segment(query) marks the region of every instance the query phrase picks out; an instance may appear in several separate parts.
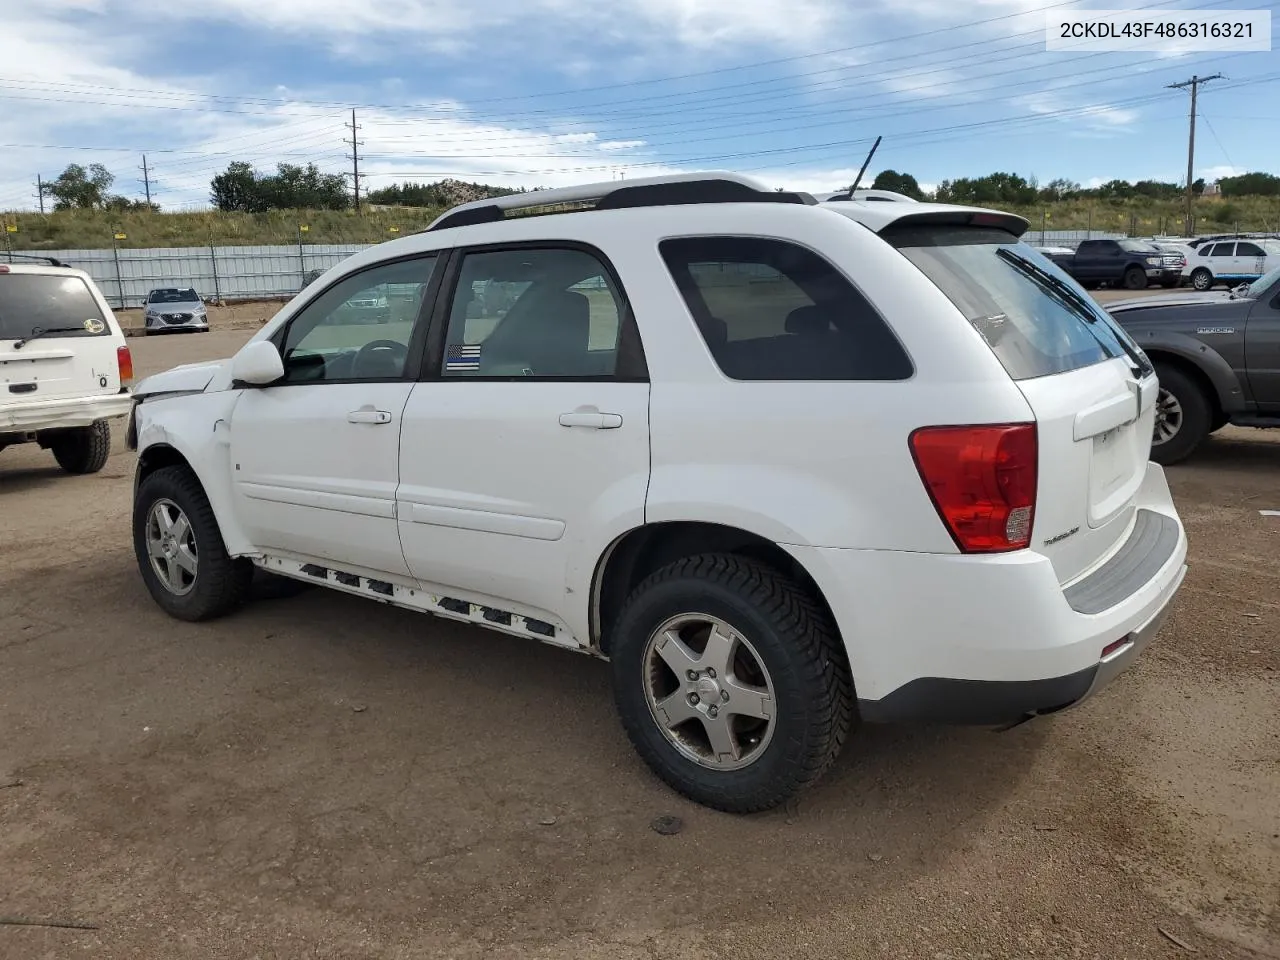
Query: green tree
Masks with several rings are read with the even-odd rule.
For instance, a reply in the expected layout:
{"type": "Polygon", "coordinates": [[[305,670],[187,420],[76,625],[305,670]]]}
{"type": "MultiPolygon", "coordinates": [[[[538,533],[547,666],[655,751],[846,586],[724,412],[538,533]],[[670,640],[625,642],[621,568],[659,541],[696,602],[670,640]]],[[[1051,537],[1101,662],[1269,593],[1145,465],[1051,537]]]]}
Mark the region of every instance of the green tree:
{"type": "Polygon", "coordinates": [[[899,172],[890,169],[879,172],[871,185],[872,189],[877,189],[891,191],[903,194],[917,200],[924,200],[924,195],[915,177],[909,173],[899,172]]]}
{"type": "Polygon", "coordinates": [[[1218,184],[1224,197],[1263,196],[1273,196],[1280,195],[1280,177],[1264,172],[1252,172],[1237,176],[1220,178],[1218,184]]]}
{"type": "Polygon", "coordinates": [[[215,176],[211,182],[211,202],[221,211],[257,212],[284,209],[345,209],[351,202],[342,175],[321,173],[314,163],[303,166],[280,163],[275,174],[260,175],[249,163],[238,161],[230,164],[224,172],[215,176]]]}
{"type": "Polygon", "coordinates": [[[114,177],[103,165],[95,163],[87,167],[77,164],[71,164],[54,180],[43,184],[43,192],[54,198],[54,210],[83,209],[101,209],[106,201],[106,191],[114,181],[114,177]]]}
{"type": "Polygon", "coordinates": [[[1038,199],[1042,201],[1055,201],[1071,199],[1081,193],[1081,184],[1064,178],[1059,178],[1051,181],[1040,189],[1038,199]]]}
{"type": "Polygon", "coordinates": [[[257,175],[249,163],[237,161],[231,163],[224,172],[215,176],[211,182],[211,201],[216,208],[224,212],[261,212],[267,209],[266,203],[259,186],[257,175]]]}

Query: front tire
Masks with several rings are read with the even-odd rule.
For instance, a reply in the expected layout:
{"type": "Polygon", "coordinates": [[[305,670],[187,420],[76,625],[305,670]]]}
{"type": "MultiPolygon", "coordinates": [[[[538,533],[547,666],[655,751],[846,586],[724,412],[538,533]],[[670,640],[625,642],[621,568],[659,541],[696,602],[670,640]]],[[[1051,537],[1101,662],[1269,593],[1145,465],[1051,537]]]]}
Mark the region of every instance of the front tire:
{"type": "Polygon", "coordinates": [[[1190,279],[1192,287],[1198,291],[1207,291],[1213,286],[1213,274],[1206,268],[1199,268],[1192,272],[1190,279]]]}
{"type": "Polygon", "coordinates": [[[68,473],[80,475],[97,473],[103,469],[109,457],[111,440],[110,426],[107,420],[99,420],[86,427],[71,428],[63,432],[51,446],[52,453],[60,467],[68,473]]]}
{"type": "Polygon", "coordinates": [[[1148,284],[1148,279],[1144,270],[1136,266],[1131,266],[1124,271],[1122,282],[1125,288],[1129,290],[1142,290],[1147,288],[1148,284]]]}
{"type": "Polygon", "coordinates": [[[844,652],[833,625],[811,596],[796,583],[766,566],[732,555],[708,554],[682,559],[652,574],[632,592],[617,620],[610,652],[615,700],[623,724],[637,752],[660,778],[693,801],[727,812],[748,813],[776,807],[819,779],[836,759],[849,732],[853,713],[852,684],[844,652]]]}
{"type": "Polygon", "coordinates": [[[1151,454],[1151,459],[1162,465],[1174,464],[1188,458],[1209,435],[1212,422],[1212,411],[1210,401],[1201,386],[1187,374],[1177,367],[1157,365],[1159,388],[1151,454]]]}
{"type": "Polygon", "coordinates": [[[134,502],[133,525],[135,554],[140,573],[155,602],[173,618],[195,622],[214,618],[228,613],[245,600],[253,575],[253,566],[248,560],[229,557],[209,501],[193,471],[184,466],[169,466],[157,470],[143,479],[134,502]]]}

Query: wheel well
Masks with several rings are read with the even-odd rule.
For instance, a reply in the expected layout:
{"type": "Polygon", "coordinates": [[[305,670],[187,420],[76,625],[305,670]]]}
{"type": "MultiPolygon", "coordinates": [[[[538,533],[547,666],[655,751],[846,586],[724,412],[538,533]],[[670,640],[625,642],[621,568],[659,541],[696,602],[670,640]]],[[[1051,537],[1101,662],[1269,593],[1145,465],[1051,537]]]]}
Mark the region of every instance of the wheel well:
{"type": "Polygon", "coordinates": [[[607,654],[613,626],[627,598],[635,587],[653,572],[684,557],[707,553],[726,553],[754,560],[792,579],[810,594],[827,616],[833,628],[838,630],[830,608],[814,580],[799,562],[775,543],[750,532],[723,525],[699,522],[664,522],[633,529],[615,542],[598,564],[593,591],[592,627],[600,652],[607,654]]]}
{"type": "Polygon", "coordinates": [[[1157,349],[1146,351],[1153,364],[1176,368],[1199,386],[1209,405],[1212,422],[1225,421],[1225,415],[1217,389],[1206,373],[1194,363],[1174,354],[1164,352],[1157,349]]]}
{"type": "Polygon", "coordinates": [[[158,444],[147,448],[139,454],[135,475],[135,492],[145,478],[159,469],[171,466],[185,466],[189,468],[190,464],[182,454],[173,447],[166,444],[158,444]]]}

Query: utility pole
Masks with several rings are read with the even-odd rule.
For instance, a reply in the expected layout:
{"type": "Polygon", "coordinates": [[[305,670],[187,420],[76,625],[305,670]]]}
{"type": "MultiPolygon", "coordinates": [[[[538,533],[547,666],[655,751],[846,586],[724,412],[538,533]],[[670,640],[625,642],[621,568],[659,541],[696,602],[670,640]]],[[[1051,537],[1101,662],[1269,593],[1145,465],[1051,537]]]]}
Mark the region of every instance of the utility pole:
{"type": "Polygon", "coordinates": [[[1189,80],[1166,86],[1170,89],[1190,88],[1191,94],[1189,122],[1189,135],[1186,186],[1186,235],[1191,237],[1193,229],[1193,175],[1196,119],[1198,86],[1215,79],[1223,79],[1221,73],[1202,78],[1195,75],[1189,80]]]}
{"type": "Polygon", "coordinates": [[[143,180],[146,202],[149,209],[151,202],[151,193],[149,171],[145,154],[142,157],[142,164],[141,168],[144,175],[143,180]]]}
{"type": "Polygon", "coordinates": [[[358,146],[364,143],[356,138],[359,127],[356,118],[356,111],[353,107],[351,124],[343,124],[352,131],[350,139],[342,141],[351,146],[352,171],[354,198],[354,208],[357,214],[360,210],[360,187],[358,159],[358,146]]]}
{"type": "Polygon", "coordinates": [[[39,206],[39,211],[42,216],[45,212],[44,202],[45,190],[45,186],[42,179],[42,177],[38,172],[37,177],[37,198],[39,206]]]}

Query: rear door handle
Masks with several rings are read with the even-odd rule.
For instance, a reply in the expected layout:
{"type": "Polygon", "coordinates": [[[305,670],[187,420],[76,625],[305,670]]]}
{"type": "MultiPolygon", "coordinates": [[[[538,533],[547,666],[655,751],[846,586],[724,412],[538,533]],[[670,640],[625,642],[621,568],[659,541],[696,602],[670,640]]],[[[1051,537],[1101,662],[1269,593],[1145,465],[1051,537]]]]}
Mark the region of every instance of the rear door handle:
{"type": "Polygon", "coordinates": [[[390,412],[368,408],[362,408],[346,414],[349,423],[384,424],[391,422],[393,416],[390,412]]]}
{"type": "Polygon", "coordinates": [[[566,427],[583,427],[597,429],[616,429],[622,425],[623,419],[619,414],[582,411],[566,412],[559,416],[559,424],[566,427]]]}

